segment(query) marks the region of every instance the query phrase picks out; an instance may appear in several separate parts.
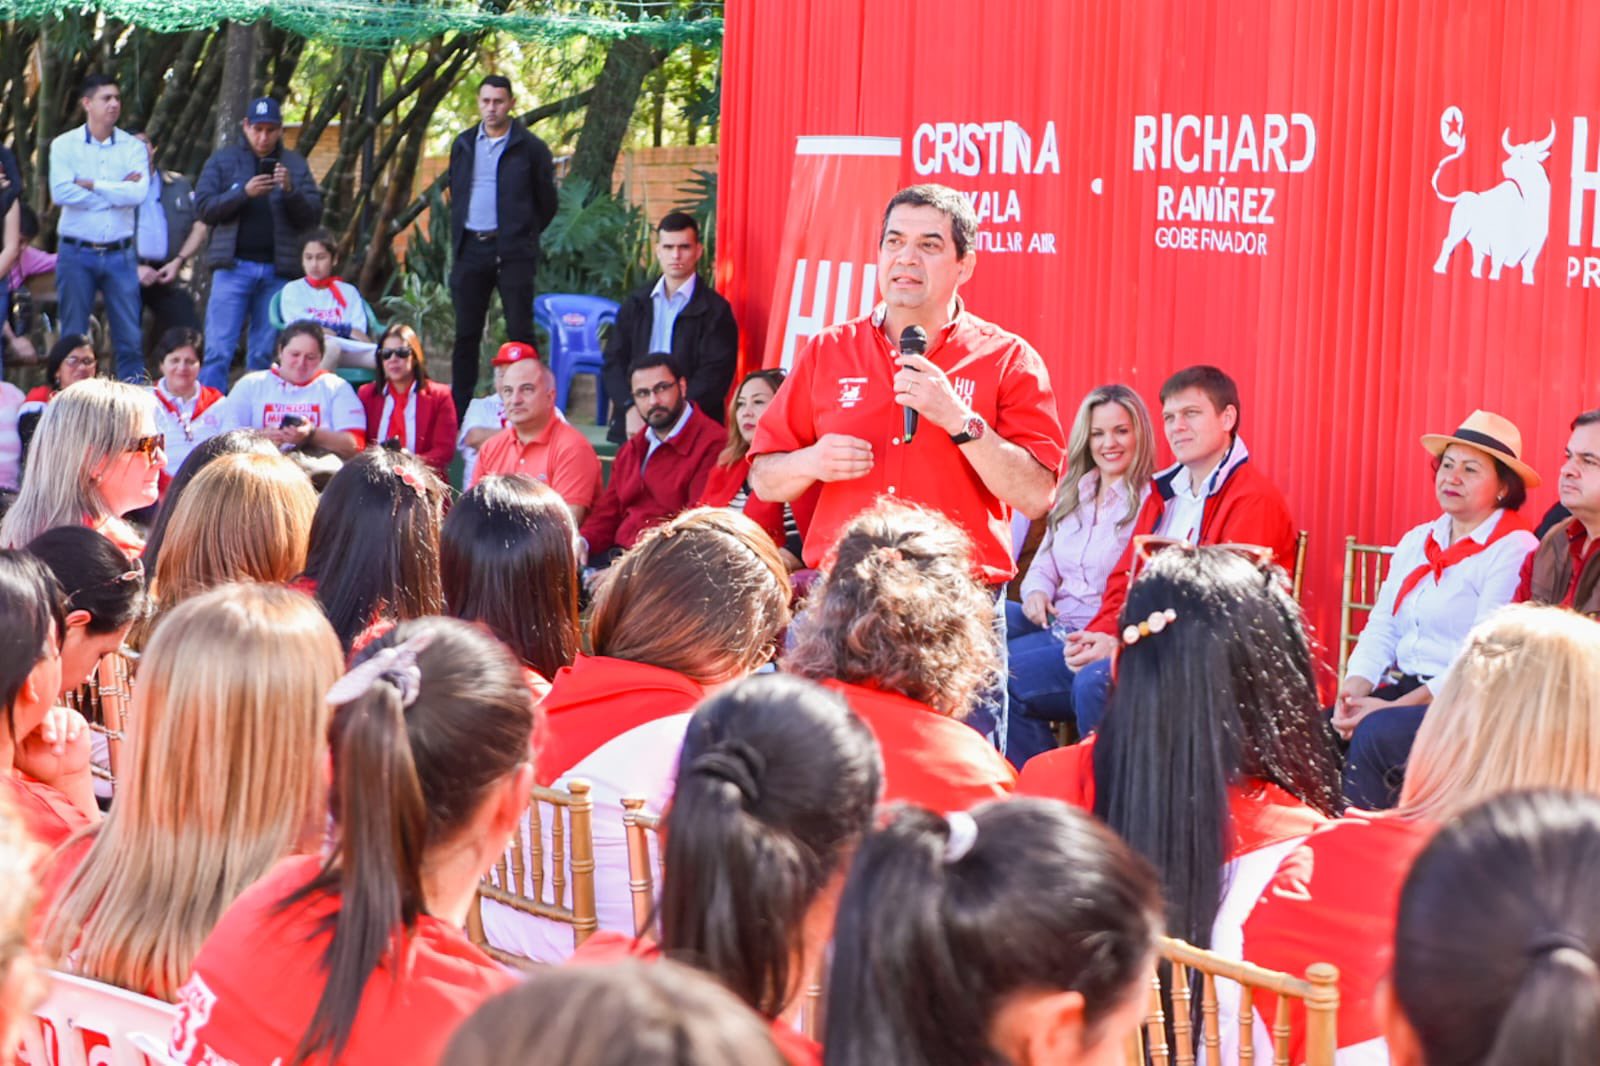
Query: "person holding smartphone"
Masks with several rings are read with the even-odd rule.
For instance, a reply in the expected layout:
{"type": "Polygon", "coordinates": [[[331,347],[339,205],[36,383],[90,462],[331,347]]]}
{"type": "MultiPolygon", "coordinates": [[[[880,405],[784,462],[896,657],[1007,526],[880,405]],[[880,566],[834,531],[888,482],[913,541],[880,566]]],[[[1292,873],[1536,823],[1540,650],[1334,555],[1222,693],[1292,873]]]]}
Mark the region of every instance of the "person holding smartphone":
{"type": "Polygon", "coordinates": [[[218,150],[205,163],[195,190],[195,211],[200,220],[213,228],[206,259],[213,273],[205,324],[205,363],[200,376],[204,384],[224,390],[241,331],[248,325],[247,368],[255,372],[271,366],[276,335],[270,316],[271,302],[284,285],[302,275],[301,248],[307,233],[321,221],[322,195],[303,156],[282,145],[282,114],[279,102],[267,96],[252,101],[242,124],[243,140],[218,150]]]}

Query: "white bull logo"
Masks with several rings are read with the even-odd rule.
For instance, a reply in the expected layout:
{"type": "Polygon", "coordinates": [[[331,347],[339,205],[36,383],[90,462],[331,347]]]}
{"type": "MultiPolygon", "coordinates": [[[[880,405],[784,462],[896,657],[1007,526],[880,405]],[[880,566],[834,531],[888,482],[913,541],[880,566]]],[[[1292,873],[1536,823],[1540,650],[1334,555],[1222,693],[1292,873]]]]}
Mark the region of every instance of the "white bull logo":
{"type": "Polygon", "coordinates": [[[1504,266],[1521,266],[1523,284],[1534,284],[1534,267],[1548,236],[1551,184],[1543,165],[1557,134],[1552,120],[1550,134],[1541,140],[1512,144],[1508,129],[1503,132],[1502,145],[1507,157],[1500,167],[1506,180],[1483,192],[1466,191],[1452,197],[1439,191],[1438,180],[1444,165],[1463,155],[1466,136],[1460,130],[1460,110],[1450,107],[1440,121],[1445,144],[1455,146],[1455,151],[1441,160],[1433,174],[1432,183],[1436,196],[1453,205],[1447,233],[1433,271],[1445,274],[1451,254],[1464,239],[1470,243],[1473,258],[1471,276],[1482,277],[1485,257],[1490,261],[1489,279],[1498,279],[1504,266]]]}

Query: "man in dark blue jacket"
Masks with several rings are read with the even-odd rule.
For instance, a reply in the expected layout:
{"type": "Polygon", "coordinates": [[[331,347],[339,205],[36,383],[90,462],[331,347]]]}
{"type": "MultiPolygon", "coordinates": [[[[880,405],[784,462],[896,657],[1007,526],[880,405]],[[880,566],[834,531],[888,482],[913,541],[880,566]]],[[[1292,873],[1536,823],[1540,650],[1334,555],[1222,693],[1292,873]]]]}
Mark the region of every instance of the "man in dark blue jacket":
{"type": "Polygon", "coordinates": [[[252,101],[242,124],[243,141],[220,149],[206,161],[195,189],[195,214],[212,229],[207,258],[213,272],[205,325],[204,384],[227,391],[229,370],[242,328],[249,319],[247,366],[252,371],[270,367],[277,335],[270,321],[271,302],[287,281],[301,277],[300,252],[303,236],[320,222],[323,207],[321,193],[303,156],[282,146],[282,114],[277,100],[265,97],[252,101]]]}
{"type": "Polygon", "coordinates": [[[448,174],[454,259],[450,285],[457,318],[452,360],[452,391],[459,418],[472,398],[478,381],[480,344],[491,294],[498,287],[510,341],[534,343],[532,308],[540,235],[557,213],[553,155],[546,144],[511,117],[513,95],[510,81],[499,74],[483,78],[478,95],[480,123],[459,134],[451,148],[448,174]]]}

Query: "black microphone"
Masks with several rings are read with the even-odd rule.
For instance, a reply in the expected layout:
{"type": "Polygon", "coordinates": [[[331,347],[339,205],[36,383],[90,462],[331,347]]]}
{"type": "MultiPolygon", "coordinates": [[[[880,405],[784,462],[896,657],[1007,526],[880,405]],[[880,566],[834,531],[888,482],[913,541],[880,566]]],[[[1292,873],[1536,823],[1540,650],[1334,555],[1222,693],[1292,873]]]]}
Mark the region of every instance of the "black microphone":
{"type": "MultiPolygon", "coordinates": [[[[901,333],[899,339],[900,355],[921,355],[925,353],[927,342],[927,334],[921,326],[912,325],[905,328],[901,333]]],[[[910,444],[918,427],[919,412],[906,405],[903,409],[903,441],[910,444]]]]}

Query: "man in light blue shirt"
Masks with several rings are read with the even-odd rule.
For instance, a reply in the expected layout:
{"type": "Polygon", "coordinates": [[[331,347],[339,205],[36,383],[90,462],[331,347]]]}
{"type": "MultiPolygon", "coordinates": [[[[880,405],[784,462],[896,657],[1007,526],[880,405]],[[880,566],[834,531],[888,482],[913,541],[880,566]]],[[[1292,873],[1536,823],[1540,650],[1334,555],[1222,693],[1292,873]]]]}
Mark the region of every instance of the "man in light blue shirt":
{"type": "Polygon", "coordinates": [[[50,149],[49,176],[52,199],[61,208],[58,229],[60,240],[56,274],[62,332],[86,334],[96,291],[103,296],[120,378],[128,382],[148,379],[141,350],[140,322],[141,304],[134,237],[136,213],[148,193],[148,155],[144,145],[116,126],[121,110],[120,90],[109,77],[92,73],[85,81],[80,95],[87,122],[56,137],[50,149]]]}

